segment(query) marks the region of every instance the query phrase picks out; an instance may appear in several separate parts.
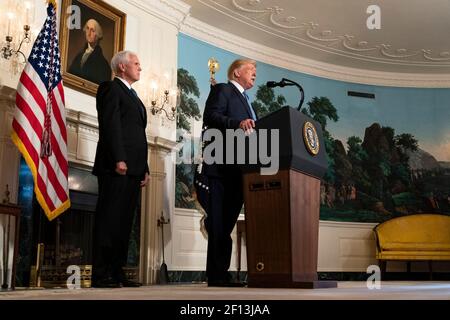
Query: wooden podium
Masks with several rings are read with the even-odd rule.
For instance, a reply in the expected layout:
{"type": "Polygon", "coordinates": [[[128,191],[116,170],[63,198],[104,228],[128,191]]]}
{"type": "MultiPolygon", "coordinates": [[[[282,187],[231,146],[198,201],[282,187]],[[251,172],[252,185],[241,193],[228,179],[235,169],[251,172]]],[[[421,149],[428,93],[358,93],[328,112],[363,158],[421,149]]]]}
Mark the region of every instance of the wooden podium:
{"type": "MultiPolygon", "coordinates": [[[[279,129],[279,171],[274,175],[260,175],[260,165],[242,165],[244,173],[243,184],[245,207],[247,251],[248,287],[277,287],[322,288],[338,287],[336,281],[318,281],[317,272],[320,198],[320,179],[327,170],[327,162],[320,124],[293,108],[285,107],[257,121],[256,132],[259,136],[262,129],[279,129]]],[[[273,142],[269,141],[268,151],[273,142]]]]}

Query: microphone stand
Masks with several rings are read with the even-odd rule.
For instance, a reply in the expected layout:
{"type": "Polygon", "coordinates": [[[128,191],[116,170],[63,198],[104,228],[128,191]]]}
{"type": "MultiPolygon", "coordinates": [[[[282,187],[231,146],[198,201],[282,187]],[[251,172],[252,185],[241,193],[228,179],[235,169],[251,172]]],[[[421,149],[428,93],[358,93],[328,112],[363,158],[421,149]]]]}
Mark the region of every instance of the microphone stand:
{"type": "MultiPolygon", "coordinates": [[[[287,86],[296,86],[299,90],[301,95],[299,104],[297,108],[298,111],[300,111],[304,101],[304,91],[303,89],[298,83],[291,80],[290,79],[282,78],[282,80],[281,81],[277,83],[271,82],[271,86],[267,85],[269,87],[273,87],[278,86],[282,87],[287,86]]],[[[266,83],[269,84],[269,83],[270,82],[266,83]]]]}

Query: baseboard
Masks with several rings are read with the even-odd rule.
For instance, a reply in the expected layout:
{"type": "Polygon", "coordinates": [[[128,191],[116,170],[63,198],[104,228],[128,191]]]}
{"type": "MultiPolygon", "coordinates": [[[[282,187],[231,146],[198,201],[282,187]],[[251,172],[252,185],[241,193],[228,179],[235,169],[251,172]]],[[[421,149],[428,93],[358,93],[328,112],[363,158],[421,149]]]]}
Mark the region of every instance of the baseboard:
{"type": "MultiPolygon", "coordinates": [[[[202,283],[207,281],[205,271],[168,271],[169,277],[169,282],[174,284],[189,283],[202,283]]],[[[318,272],[318,279],[321,280],[348,281],[366,281],[370,275],[363,272],[318,272]]],[[[387,272],[382,277],[381,281],[430,281],[430,274],[427,272],[387,272]]],[[[450,272],[433,272],[431,281],[450,281],[450,272]]],[[[247,280],[247,272],[243,271],[239,272],[239,278],[242,282],[247,280]]],[[[234,279],[237,279],[237,271],[231,271],[230,273],[234,279]]]]}
{"type": "MultiPolygon", "coordinates": [[[[169,279],[169,283],[202,283],[207,281],[206,272],[204,271],[168,271],[169,279]]],[[[247,276],[247,272],[239,272],[239,281],[246,281],[247,276]]],[[[237,272],[235,271],[229,271],[233,279],[238,279],[237,272]]]]}
{"type": "MultiPolygon", "coordinates": [[[[430,280],[437,281],[443,280],[444,281],[450,281],[450,272],[433,272],[431,280],[429,272],[386,272],[381,278],[382,281],[426,281],[430,280]]],[[[351,281],[366,281],[371,274],[369,274],[362,272],[318,272],[319,281],[320,280],[351,281]]]]}

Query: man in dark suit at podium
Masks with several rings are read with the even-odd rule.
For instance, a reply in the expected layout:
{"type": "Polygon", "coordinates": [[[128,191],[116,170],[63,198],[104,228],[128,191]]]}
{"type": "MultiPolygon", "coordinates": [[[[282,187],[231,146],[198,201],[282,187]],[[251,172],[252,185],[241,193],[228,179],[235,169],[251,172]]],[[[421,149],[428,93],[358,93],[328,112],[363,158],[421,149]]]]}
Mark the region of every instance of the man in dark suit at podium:
{"type": "Polygon", "coordinates": [[[123,268],[127,262],[129,238],[141,188],[148,183],[149,171],[147,160],[148,151],[145,130],[147,122],[146,110],[131,85],[139,80],[141,68],[137,55],[129,51],[123,51],[118,53],[112,58],[111,65],[116,77],[111,81],[103,82],[99,87],[97,93],[97,107],[99,126],[99,138],[93,172],[98,178],[99,194],[94,224],[94,233],[92,287],[137,287],[141,284],[126,279],[123,268]]]}
{"type": "MultiPolygon", "coordinates": [[[[208,234],[207,268],[208,286],[240,286],[241,284],[232,282],[228,269],[230,265],[232,245],[231,233],[235,225],[243,204],[242,174],[237,164],[203,164],[203,173],[209,177],[209,205],[206,209],[207,217],[205,224],[208,234]]],[[[255,126],[256,115],[250,103],[246,90],[253,87],[256,76],[256,62],[248,59],[238,59],[231,64],[228,70],[229,83],[220,83],[211,88],[206,104],[203,116],[204,125],[209,129],[213,128],[221,131],[225,140],[225,130],[230,129],[241,129],[247,132],[251,132],[255,126]]],[[[224,151],[224,163],[226,156],[224,151]]]]}

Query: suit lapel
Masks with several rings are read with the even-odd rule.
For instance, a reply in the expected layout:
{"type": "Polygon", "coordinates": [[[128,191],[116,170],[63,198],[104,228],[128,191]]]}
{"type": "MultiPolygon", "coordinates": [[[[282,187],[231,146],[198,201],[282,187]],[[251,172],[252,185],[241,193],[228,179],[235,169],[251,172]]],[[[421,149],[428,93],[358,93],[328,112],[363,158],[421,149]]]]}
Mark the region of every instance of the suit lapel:
{"type": "Polygon", "coordinates": [[[143,121],[144,121],[144,125],[147,121],[147,118],[146,111],[145,107],[141,100],[131,92],[131,91],[120,79],[116,78],[114,78],[114,82],[115,81],[120,85],[127,95],[131,97],[134,101],[138,102],[138,104],[136,105],[138,108],[142,108],[143,112],[140,111],[142,110],[138,110],[139,114],[140,114],[143,121]]]}
{"type": "Polygon", "coordinates": [[[244,106],[250,119],[252,119],[252,116],[249,104],[248,103],[248,102],[244,96],[233,83],[229,82],[229,85],[232,86],[233,89],[235,93],[239,98],[244,106]]]}

